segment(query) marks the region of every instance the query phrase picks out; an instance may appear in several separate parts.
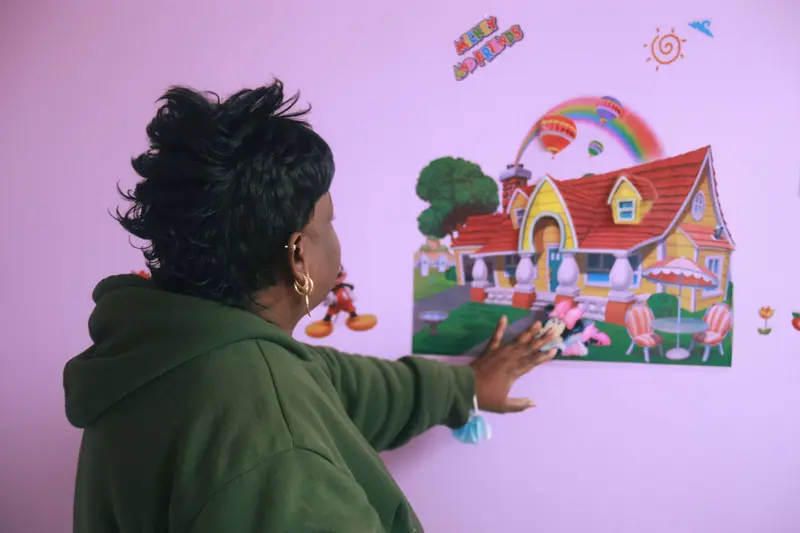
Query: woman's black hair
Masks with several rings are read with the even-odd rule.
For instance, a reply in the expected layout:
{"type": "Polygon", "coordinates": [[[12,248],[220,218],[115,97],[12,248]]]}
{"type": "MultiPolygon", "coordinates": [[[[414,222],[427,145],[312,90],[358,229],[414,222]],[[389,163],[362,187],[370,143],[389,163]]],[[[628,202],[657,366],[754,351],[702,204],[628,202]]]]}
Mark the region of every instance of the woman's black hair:
{"type": "Polygon", "coordinates": [[[243,90],[222,101],[215,93],[203,93],[184,87],[171,87],[159,100],[161,106],[147,128],[150,149],[132,160],[133,169],[142,178],[132,191],[119,193],[132,204],[123,215],[118,208],[114,217],[130,234],[148,242],[142,249],[154,283],[165,290],[199,297],[242,308],[251,307],[253,291],[275,284],[286,257],[285,245],[290,235],[302,229],[309,221],[316,203],[330,188],[334,172],[333,156],[329,146],[304,120],[309,109],[296,110],[299,94],[284,99],[283,84],[277,79],[272,85],[243,90]]]}

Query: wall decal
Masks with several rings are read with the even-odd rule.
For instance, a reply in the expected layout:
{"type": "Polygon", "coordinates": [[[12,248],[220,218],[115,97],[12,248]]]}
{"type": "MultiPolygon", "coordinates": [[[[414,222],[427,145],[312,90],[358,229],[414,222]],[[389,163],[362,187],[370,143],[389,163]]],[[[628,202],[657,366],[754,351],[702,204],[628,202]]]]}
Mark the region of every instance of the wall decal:
{"type": "Polygon", "coordinates": [[[313,338],[323,338],[329,336],[334,330],[334,326],[340,314],[346,313],[345,326],[352,331],[367,331],[373,329],[377,324],[378,320],[376,316],[371,314],[360,314],[356,311],[354,291],[354,285],[346,283],[347,273],[343,266],[340,266],[336,284],[326,299],[325,303],[327,307],[325,317],[308,325],[305,330],[306,335],[313,338]]]}
{"type": "Polygon", "coordinates": [[[601,97],[583,97],[567,100],[553,107],[541,118],[535,122],[523,140],[515,158],[514,164],[518,165],[528,147],[542,135],[541,123],[547,117],[567,117],[571,122],[561,121],[565,126],[563,134],[565,145],[558,150],[564,150],[571,142],[570,133],[577,133],[572,129],[573,125],[593,125],[600,126],[603,132],[610,135],[626,151],[633,161],[642,163],[655,160],[663,157],[663,148],[659,139],[652,128],[637,114],[631,110],[623,108],[619,100],[609,96],[601,97]]]}
{"type": "Polygon", "coordinates": [[[588,147],[588,152],[591,157],[595,157],[603,153],[604,149],[603,144],[598,141],[592,141],[588,147]]]}
{"type": "Polygon", "coordinates": [[[799,331],[800,331],[800,313],[796,312],[792,312],[792,318],[793,316],[791,323],[794,328],[795,329],[799,331]]]}
{"type": "Polygon", "coordinates": [[[583,322],[584,310],[572,302],[564,300],[554,305],[548,305],[545,309],[548,317],[537,336],[541,336],[550,331],[554,332],[552,342],[545,346],[542,351],[557,349],[557,356],[586,356],[590,345],[610,346],[612,340],[604,333],[598,330],[594,322],[583,322]]]}
{"type": "MultiPolygon", "coordinates": [[[[711,146],[667,156],[655,131],[636,113],[612,97],[586,97],[569,100],[551,108],[533,123],[514,159],[494,182],[477,164],[446,156],[432,161],[420,173],[416,194],[431,205],[418,218],[419,231],[428,240],[415,254],[413,353],[436,355],[479,355],[501,315],[509,317],[509,334],[519,333],[536,320],[559,332],[554,344],[563,360],[730,366],[732,360],[733,288],[730,260],[735,247],[720,206],[711,146]],[[557,178],[539,169],[536,175],[520,161],[535,141],[563,159],[586,161],[586,144],[571,142],[583,133],[592,137],[602,134],[603,154],[627,157],[633,166],[557,178]],[[561,133],[559,142],[546,138],[551,131],[561,133]]],[[[544,166],[553,159],[532,153],[544,166]]]]}
{"type": "Polygon", "coordinates": [[[507,30],[498,34],[498,25],[496,17],[486,17],[484,20],[461,36],[455,42],[456,53],[460,56],[464,56],[467,52],[472,51],[471,55],[458,62],[454,67],[455,81],[460,81],[476,71],[478,67],[483,67],[490,63],[501,53],[523,39],[524,34],[520,25],[513,25],[507,30]]]}
{"type": "Polygon", "coordinates": [[[763,335],[767,335],[771,333],[772,329],[768,325],[768,321],[774,316],[775,310],[768,306],[766,306],[759,309],[759,315],[764,321],[764,328],[758,328],[758,332],[763,335]]]}
{"type": "Polygon", "coordinates": [[[650,49],[650,56],[645,60],[648,62],[653,61],[657,63],[655,70],[658,71],[661,66],[672,64],[679,59],[683,59],[684,57],[682,50],[686,40],[675,34],[675,28],[671,29],[669,33],[662,35],[657,27],[656,34],[651,43],[645,43],[643,46],[650,49]]]}
{"type": "Polygon", "coordinates": [[[689,26],[698,31],[713,39],[714,36],[710,29],[711,21],[709,20],[705,20],[699,21],[693,21],[689,23],[689,26]]]}

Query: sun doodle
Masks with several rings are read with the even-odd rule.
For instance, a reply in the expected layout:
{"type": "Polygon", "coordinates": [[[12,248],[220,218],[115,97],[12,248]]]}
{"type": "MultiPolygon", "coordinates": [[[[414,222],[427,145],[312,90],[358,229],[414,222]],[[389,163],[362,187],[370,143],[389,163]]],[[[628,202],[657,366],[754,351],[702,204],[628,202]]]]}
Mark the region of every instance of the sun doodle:
{"type": "Polygon", "coordinates": [[[678,36],[673,27],[668,34],[661,35],[659,28],[656,28],[656,34],[651,43],[644,43],[645,48],[649,47],[651,56],[646,59],[647,62],[656,61],[656,72],[663,65],[667,65],[684,58],[682,51],[684,42],[685,44],[687,40],[678,36]]]}

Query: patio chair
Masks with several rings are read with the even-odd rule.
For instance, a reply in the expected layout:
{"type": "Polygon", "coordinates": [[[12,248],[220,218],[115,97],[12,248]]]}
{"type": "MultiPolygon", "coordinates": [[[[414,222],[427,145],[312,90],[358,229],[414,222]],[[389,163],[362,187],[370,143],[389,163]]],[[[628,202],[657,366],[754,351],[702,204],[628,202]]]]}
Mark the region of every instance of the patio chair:
{"type": "Polygon", "coordinates": [[[631,355],[635,346],[639,346],[643,350],[645,362],[650,363],[650,348],[658,347],[660,353],[663,356],[662,337],[655,333],[653,326],[654,316],[650,307],[645,304],[635,304],[629,308],[625,316],[625,325],[628,333],[632,341],[630,346],[626,352],[626,355],[631,355]]]}
{"type": "Polygon", "coordinates": [[[732,324],[732,311],[728,305],[723,303],[718,303],[710,307],[706,312],[703,319],[708,326],[706,331],[694,335],[689,348],[690,353],[694,348],[696,343],[704,345],[703,363],[708,361],[712,347],[717,347],[720,355],[724,355],[722,343],[731,330],[732,324]]]}

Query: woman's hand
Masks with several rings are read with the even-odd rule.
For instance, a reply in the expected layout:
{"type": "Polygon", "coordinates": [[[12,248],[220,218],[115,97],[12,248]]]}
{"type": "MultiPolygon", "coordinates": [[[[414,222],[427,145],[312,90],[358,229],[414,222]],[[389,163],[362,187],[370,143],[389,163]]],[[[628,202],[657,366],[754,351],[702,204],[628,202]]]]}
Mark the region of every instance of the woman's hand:
{"type": "Polygon", "coordinates": [[[519,412],[535,406],[532,400],[524,398],[509,398],[511,387],[518,378],[527,373],[540,364],[550,361],[556,356],[557,350],[542,352],[541,348],[550,341],[551,331],[538,338],[535,337],[542,327],[540,322],[535,323],[518,337],[509,343],[501,344],[508,325],[507,317],[503,316],[499,322],[486,351],[470,364],[476,374],[476,392],[479,408],[486,411],[500,413],[519,412]]]}

